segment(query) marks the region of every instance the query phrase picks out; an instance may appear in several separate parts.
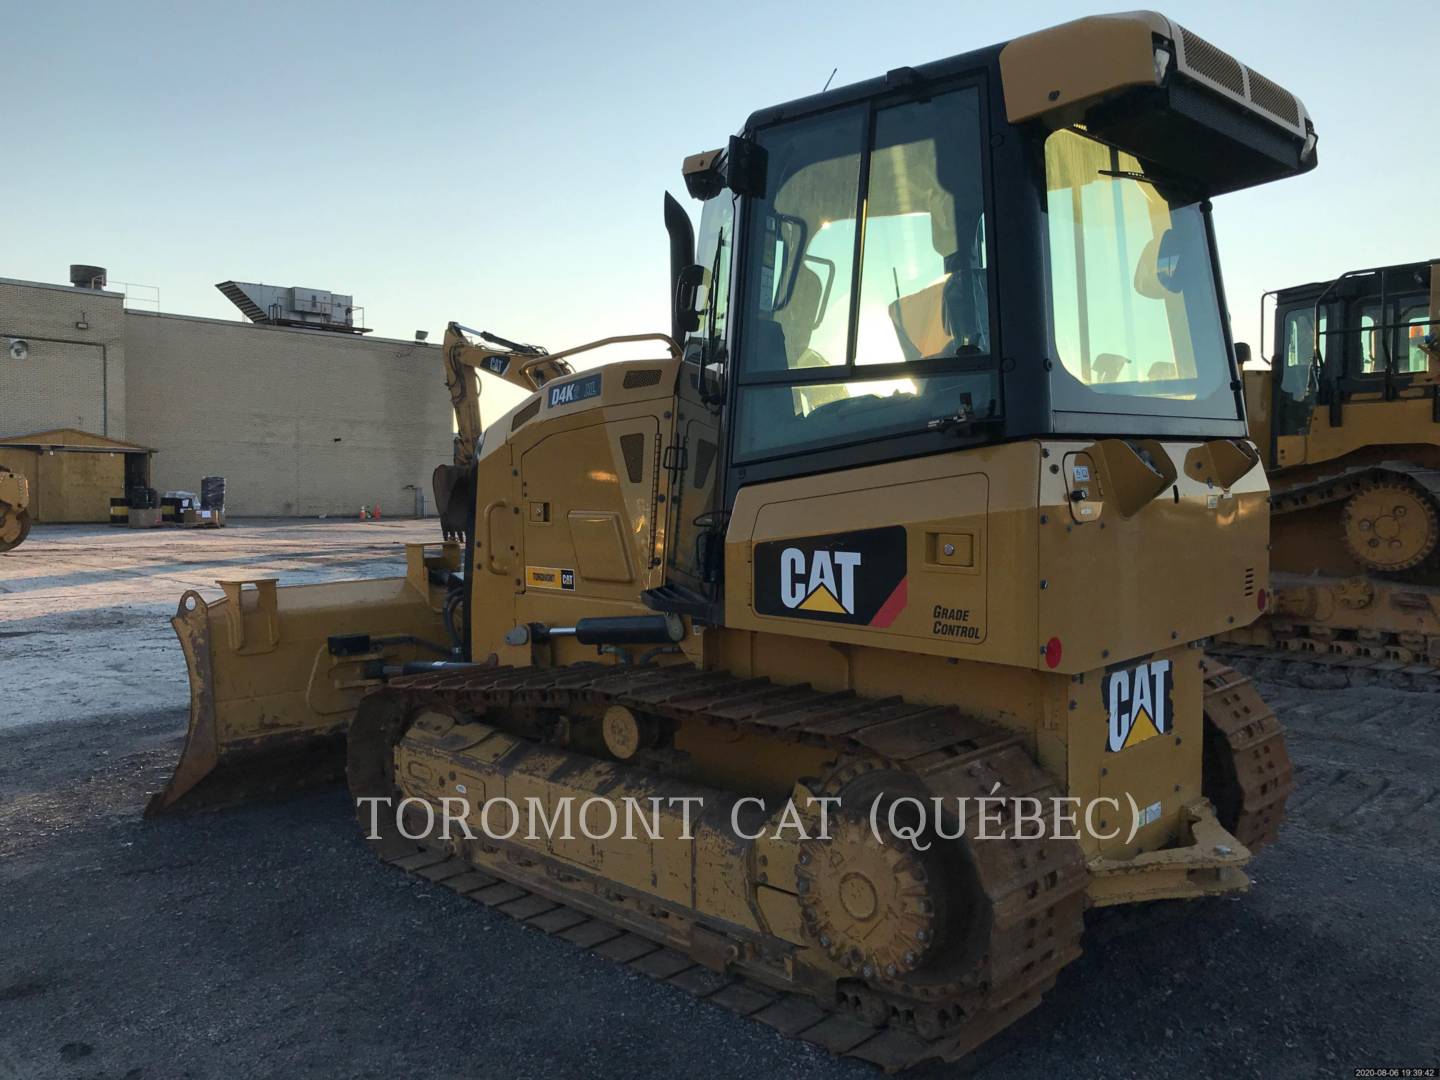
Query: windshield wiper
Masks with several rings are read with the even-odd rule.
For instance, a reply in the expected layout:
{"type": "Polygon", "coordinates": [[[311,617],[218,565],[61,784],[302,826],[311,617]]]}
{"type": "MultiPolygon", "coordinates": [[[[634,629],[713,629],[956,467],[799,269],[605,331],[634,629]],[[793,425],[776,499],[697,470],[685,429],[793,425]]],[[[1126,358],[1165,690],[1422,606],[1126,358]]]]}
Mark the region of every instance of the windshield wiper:
{"type": "Polygon", "coordinates": [[[1147,173],[1130,170],[1110,169],[1099,169],[1096,174],[1112,178],[1126,179],[1151,185],[1170,204],[1196,202],[1204,197],[1203,190],[1192,182],[1176,176],[1157,176],[1147,173]]]}
{"type": "Polygon", "coordinates": [[[1158,181],[1144,173],[1135,171],[1102,169],[1097,171],[1098,175],[1128,179],[1151,184],[1158,187],[1158,181]]]}

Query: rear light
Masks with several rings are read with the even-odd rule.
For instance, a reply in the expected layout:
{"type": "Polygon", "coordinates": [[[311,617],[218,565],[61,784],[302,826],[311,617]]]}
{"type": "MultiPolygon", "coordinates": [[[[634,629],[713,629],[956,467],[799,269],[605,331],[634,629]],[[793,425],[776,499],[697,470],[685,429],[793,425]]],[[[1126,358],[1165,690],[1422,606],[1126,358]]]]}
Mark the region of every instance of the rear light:
{"type": "Polygon", "coordinates": [[[1053,669],[1059,666],[1062,654],[1062,643],[1058,637],[1052,637],[1047,642],[1044,648],[1044,658],[1048,667],[1053,669]]]}

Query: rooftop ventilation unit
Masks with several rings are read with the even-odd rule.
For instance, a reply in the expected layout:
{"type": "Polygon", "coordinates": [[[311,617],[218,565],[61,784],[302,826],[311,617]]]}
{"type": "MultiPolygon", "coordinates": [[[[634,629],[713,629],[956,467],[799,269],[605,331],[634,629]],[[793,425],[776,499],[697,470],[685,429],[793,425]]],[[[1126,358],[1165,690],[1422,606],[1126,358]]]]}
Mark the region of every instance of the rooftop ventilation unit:
{"type": "Polygon", "coordinates": [[[358,324],[363,317],[363,308],[354,307],[352,296],[315,289],[296,287],[280,287],[254,283],[226,281],[215,286],[228,298],[255,324],[307,327],[322,330],[359,334],[371,332],[358,324]]]}
{"type": "Polygon", "coordinates": [[[85,264],[71,264],[69,270],[69,279],[72,287],[99,290],[105,289],[107,283],[107,270],[103,267],[85,264]]]}

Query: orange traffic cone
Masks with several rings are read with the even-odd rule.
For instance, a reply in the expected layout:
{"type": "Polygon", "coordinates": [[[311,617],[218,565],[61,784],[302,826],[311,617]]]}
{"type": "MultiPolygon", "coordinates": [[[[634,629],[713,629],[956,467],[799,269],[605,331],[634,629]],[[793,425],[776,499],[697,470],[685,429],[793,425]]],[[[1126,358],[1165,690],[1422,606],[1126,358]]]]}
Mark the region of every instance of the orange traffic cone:
{"type": "Polygon", "coordinates": [[[374,520],[381,520],[381,505],[377,502],[373,507],[371,515],[374,520]]]}

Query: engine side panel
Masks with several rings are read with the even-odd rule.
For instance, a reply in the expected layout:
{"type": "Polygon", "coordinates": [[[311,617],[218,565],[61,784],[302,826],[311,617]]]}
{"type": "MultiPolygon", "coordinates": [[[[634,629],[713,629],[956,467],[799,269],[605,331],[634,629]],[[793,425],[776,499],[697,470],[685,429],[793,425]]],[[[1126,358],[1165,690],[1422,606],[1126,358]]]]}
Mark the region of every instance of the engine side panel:
{"type": "MultiPolygon", "coordinates": [[[[492,653],[511,663],[532,663],[529,647],[506,646],[505,635],[519,624],[573,625],[579,618],[644,613],[639,594],[661,582],[669,477],[661,457],[672,436],[677,360],[613,363],[547,385],[489,427],[478,463],[471,644],[473,655],[482,660],[492,653]]],[[[594,648],[558,642],[553,645],[555,662],[594,658],[594,648]]]]}

